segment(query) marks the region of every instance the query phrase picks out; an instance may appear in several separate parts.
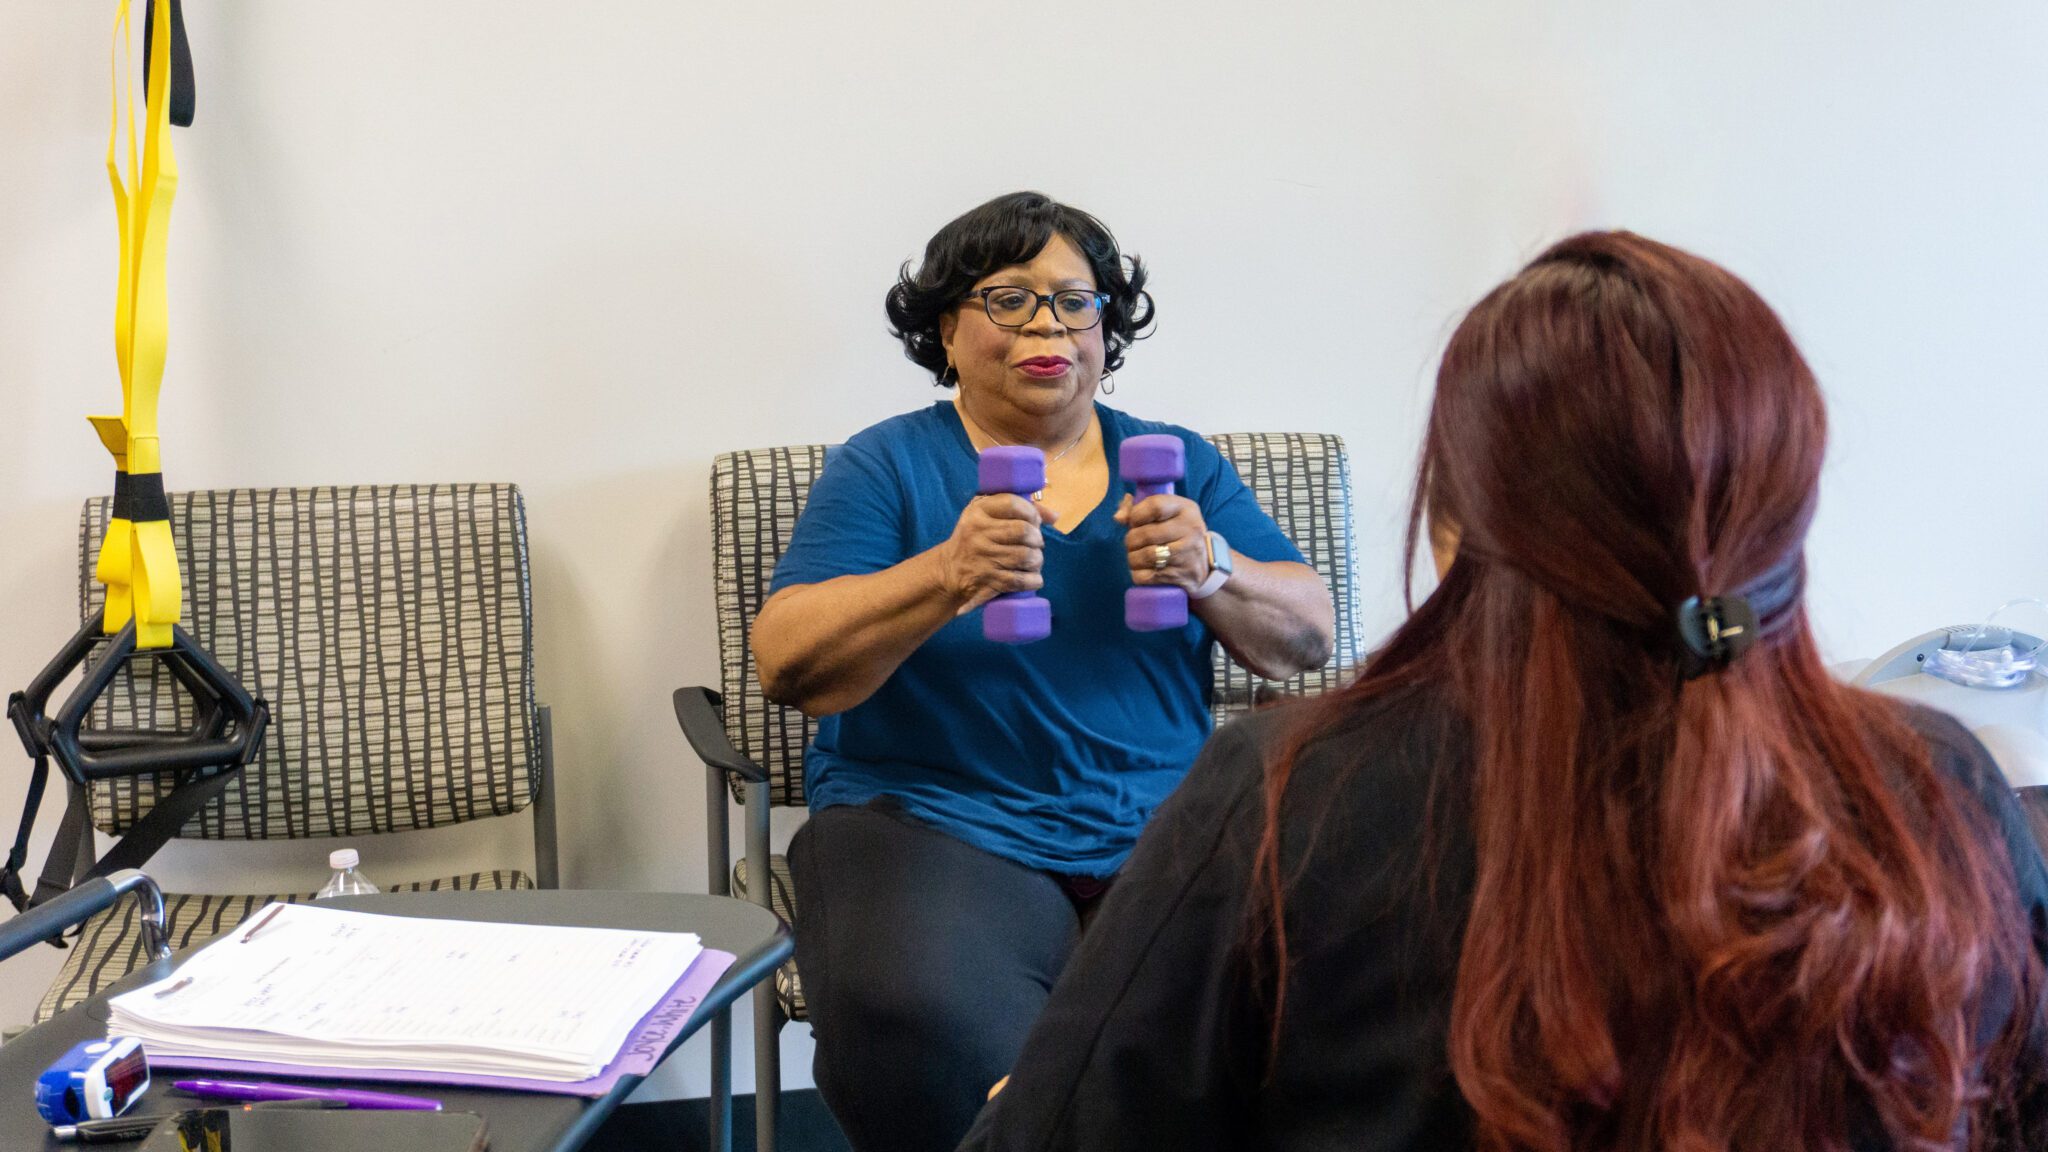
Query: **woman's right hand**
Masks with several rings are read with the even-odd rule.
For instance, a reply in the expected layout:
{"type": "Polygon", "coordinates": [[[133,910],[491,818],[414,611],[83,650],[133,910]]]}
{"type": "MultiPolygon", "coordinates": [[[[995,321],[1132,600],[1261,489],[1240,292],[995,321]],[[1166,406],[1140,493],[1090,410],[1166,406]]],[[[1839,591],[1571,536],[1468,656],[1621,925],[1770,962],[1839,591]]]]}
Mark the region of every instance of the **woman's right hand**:
{"type": "Polygon", "coordinates": [[[964,508],[949,539],[938,548],[940,579],[946,593],[958,606],[954,615],[965,615],[1001,594],[1042,588],[1043,538],[1041,527],[1055,524],[1058,516],[1051,508],[1008,492],[977,496],[964,508]]]}
{"type": "Polygon", "coordinates": [[[763,604],[751,633],[757,673],[769,700],[797,707],[816,718],[856,706],[873,694],[914,650],[950,621],[1007,592],[1042,588],[1043,527],[1057,521],[1054,510],[1012,494],[993,494],[970,501],[947,539],[881,571],[785,587],[763,604]]]}

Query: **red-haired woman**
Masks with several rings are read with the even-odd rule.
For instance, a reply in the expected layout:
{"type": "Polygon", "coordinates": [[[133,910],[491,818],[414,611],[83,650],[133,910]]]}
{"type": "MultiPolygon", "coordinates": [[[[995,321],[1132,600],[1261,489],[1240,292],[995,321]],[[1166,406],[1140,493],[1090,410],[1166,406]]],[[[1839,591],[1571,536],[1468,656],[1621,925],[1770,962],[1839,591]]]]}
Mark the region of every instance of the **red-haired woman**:
{"type": "Polygon", "coordinates": [[[1950,718],[1843,687],[1822,667],[1802,603],[1803,551],[1824,450],[1824,406],[1810,371],[1768,305],[1718,265],[1624,232],[1561,242],[1477,305],[1452,337],[1439,374],[1409,533],[1412,554],[1426,523],[1442,582],[1345,692],[1259,715],[1221,731],[1145,835],[1034,1029],[1011,1079],[966,1142],[973,1149],[1672,1150],[2041,1148],[2047,1046],[2040,960],[2048,946],[2048,872],[2003,781],[1981,746],[1950,718]]]}

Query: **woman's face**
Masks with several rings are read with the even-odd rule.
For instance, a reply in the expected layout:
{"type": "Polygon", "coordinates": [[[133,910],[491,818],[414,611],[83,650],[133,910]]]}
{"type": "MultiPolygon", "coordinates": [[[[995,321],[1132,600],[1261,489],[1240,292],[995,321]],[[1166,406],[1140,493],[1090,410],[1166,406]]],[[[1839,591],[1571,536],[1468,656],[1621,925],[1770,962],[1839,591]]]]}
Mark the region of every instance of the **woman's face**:
{"type": "MultiPolygon", "coordinates": [[[[1044,420],[1092,403],[1105,357],[1102,324],[1076,333],[1065,328],[1053,314],[1053,308],[1042,304],[1028,322],[1016,329],[991,322],[979,296],[972,296],[961,306],[940,318],[940,336],[968,404],[985,413],[1006,408],[1012,419],[1044,420]]],[[[1011,285],[1045,296],[1064,289],[1098,289],[1088,261],[1067,238],[1056,233],[1031,261],[999,270],[976,282],[972,290],[1011,285]]]]}

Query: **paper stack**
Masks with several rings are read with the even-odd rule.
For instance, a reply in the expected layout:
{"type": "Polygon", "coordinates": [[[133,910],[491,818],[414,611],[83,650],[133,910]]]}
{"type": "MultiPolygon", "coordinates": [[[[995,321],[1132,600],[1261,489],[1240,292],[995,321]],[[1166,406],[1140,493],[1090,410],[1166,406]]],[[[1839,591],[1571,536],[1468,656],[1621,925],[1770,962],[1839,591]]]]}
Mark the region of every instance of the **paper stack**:
{"type": "Polygon", "coordinates": [[[318,905],[275,905],[200,951],[169,978],[110,1000],[110,1034],[140,1036],[150,1057],[192,1057],[338,1068],[398,1069],[570,1082],[593,1078],[616,1057],[632,1029],[680,979],[703,950],[695,934],[437,920],[336,910],[318,905]]]}

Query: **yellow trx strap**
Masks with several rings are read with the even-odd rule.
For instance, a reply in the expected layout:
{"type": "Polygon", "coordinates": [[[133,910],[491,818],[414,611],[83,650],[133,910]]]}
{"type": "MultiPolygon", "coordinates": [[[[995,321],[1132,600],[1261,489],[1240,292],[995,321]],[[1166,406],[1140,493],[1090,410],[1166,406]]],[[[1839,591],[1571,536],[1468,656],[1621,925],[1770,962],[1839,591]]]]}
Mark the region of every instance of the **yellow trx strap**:
{"type": "Polygon", "coordinates": [[[132,87],[130,0],[118,0],[113,59],[113,108],[107,160],[120,230],[120,265],[114,335],[123,391],[123,415],[89,418],[116,462],[116,488],[113,515],[96,565],[96,578],[107,588],[103,627],[111,635],[135,619],[138,648],[168,648],[180,613],[181,581],[162,482],[158,432],[158,400],[165,360],[167,333],[165,258],[169,215],[178,180],[169,127],[172,31],[170,2],[154,5],[144,108],[146,123],[139,167],[132,87]],[[126,107],[127,177],[116,157],[126,107]]]}

